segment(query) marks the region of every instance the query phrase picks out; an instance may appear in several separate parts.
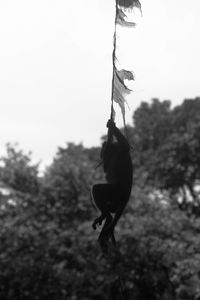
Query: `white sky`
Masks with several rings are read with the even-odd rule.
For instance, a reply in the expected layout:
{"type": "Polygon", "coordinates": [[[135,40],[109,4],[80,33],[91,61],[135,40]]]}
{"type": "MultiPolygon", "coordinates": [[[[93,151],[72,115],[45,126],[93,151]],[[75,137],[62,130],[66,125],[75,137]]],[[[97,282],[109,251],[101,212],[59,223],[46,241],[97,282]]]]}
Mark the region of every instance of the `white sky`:
{"type": "MultiPolygon", "coordinates": [[[[26,151],[31,150],[35,159],[49,162],[56,152],[58,146],[64,146],[66,142],[82,142],[86,146],[99,145],[101,136],[107,131],[105,125],[110,113],[110,102],[112,65],[111,61],[115,4],[114,0],[0,0],[0,154],[3,150],[6,142],[19,142],[20,148],[26,151]]],[[[134,91],[128,99],[130,109],[127,113],[127,119],[130,124],[133,111],[143,101],[148,101],[155,96],[161,100],[170,99],[174,105],[180,103],[184,98],[200,96],[200,17],[200,0],[141,0],[143,8],[143,16],[136,29],[119,30],[119,59],[121,66],[134,71],[136,79],[133,87],[134,91]]],[[[117,110],[117,125],[122,124],[119,110],[117,110]]]]}

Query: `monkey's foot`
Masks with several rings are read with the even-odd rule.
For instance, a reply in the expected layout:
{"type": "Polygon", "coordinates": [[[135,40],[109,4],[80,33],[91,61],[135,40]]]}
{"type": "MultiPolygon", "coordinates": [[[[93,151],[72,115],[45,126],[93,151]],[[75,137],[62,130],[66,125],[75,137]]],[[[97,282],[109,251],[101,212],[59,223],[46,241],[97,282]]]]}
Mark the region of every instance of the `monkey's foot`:
{"type": "Polygon", "coordinates": [[[102,223],[102,217],[101,216],[97,218],[96,218],[93,223],[92,226],[94,230],[96,230],[96,226],[98,223],[101,227],[102,223]]]}

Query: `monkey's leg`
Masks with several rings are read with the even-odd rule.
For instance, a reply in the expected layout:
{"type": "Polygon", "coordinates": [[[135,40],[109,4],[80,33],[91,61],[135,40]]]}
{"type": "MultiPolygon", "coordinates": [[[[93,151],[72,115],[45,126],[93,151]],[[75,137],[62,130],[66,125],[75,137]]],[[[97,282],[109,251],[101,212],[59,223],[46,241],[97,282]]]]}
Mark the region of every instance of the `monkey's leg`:
{"type": "Polygon", "coordinates": [[[92,196],[95,203],[98,208],[101,212],[102,214],[106,213],[106,204],[108,196],[108,184],[95,184],[92,188],[92,196]]]}
{"type": "Polygon", "coordinates": [[[108,213],[106,217],[106,220],[100,234],[98,239],[100,239],[105,236],[106,231],[106,227],[109,226],[113,219],[113,216],[112,218],[111,214],[108,213]]]}
{"type": "Polygon", "coordinates": [[[98,241],[100,245],[103,252],[106,253],[107,253],[108,249],[108,241],[111,236],[112,241],[114,237],[114,241],[115,241],[114,234],[111,234],[106,231],[107,225],[108,227],[111,223],[113,219],[111,215],[112,214],[108,214],[106,218],[106,220],[100,234],[98,238],[98,241]]]}
{"type": "Polygon", "coordinates": [[[116,240],[114,234],[114,232],[112,232],[110,238],[111,236],[111,240],[114,247],[116,247],[116,240]]]}
{"type": "Polygon", "coordinates": [[[108,201],[109,193],[109,185],[107,184],[97,184],[93,186],[92,191],[92,196],[95,203],[101,212],[101,215],[97,218],[94,221],[92,225],[92,226],[95,231],[97,223],[98,224],[101,225],[103,220],[106,218],[109,213],[109,203],[108,205],[109,199],[108,201]]]}

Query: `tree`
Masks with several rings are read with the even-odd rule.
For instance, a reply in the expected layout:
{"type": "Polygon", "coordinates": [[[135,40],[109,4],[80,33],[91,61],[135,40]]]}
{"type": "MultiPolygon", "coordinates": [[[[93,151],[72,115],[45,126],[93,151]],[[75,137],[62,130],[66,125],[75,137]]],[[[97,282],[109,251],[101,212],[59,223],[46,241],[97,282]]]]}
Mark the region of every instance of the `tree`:
{"type": "Polygon", "coordinates": [[[38,170],[39,164],[32,164],[31,159],[31,153],[25,154],[22,150],[18,150],[17,147],[8,143],[6,149],[6,156],[2,157],[1,160],[2,165],[0,168],[0,180],[6,184],[10,187],[20,192],[34,194],[38,193],[39,187],[38,174],[38,170]]]}
{"type": "Polygon", "coordinates": [[[200,178],[200,118],[199,114],[200,108],[200,98],[185,100],[182,104],[172,109],[169,101],[161,102],[155,98],[151,104],[143,103],[136,111],[134,115],[134,129],[133,136],[136,148],[135,163],[146,175],[146,182],[153,184],[158,188],[169,190],[171,194],[178,193],[181,189],[182,195],[186,195],[186,191],[190,191],[190,194],[194,201],[193,204],[198,205],[199,199],[195,191],[195,186],[200,178]]]}
{"type": "Polygon", "coordinates": [[[66,148],[59,148],[52,164],[47,170],[43,179],[43,193],[50,205],[52,205],[58,209],[55,212],[58,217],[59,213],[63,216],[64,222],[75,220],[74,216],[76,215],[83,219],[87,218],[94,210],[90,194],[90,190],[95,181],[98,181],[101,176],[98,170],[94,170],[98,163],[95,159],[97,157],[98,149],[86,149],[81,145],[74,145],[73,143],[69,143],[66,148]]]}

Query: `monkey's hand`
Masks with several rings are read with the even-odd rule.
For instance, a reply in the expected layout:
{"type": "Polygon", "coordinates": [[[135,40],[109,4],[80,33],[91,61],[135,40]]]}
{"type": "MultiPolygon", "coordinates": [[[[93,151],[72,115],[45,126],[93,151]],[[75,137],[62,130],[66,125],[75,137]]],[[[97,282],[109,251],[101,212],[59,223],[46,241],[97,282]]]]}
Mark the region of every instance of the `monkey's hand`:
{"type": "Polygon", "coordinates": [[[96,218],[93,223],[92,226],[95,231],[97,226],[99,223],[100,227],[102,225],[102,221],[103,221],[101,216],[97,218],[96,218]]]}
{"type": "Polygon", "coordinates": [[[109,119],[107,123],[107,128],[111,129],[116,127],[115,122],[111,119],[109,119]]]}

